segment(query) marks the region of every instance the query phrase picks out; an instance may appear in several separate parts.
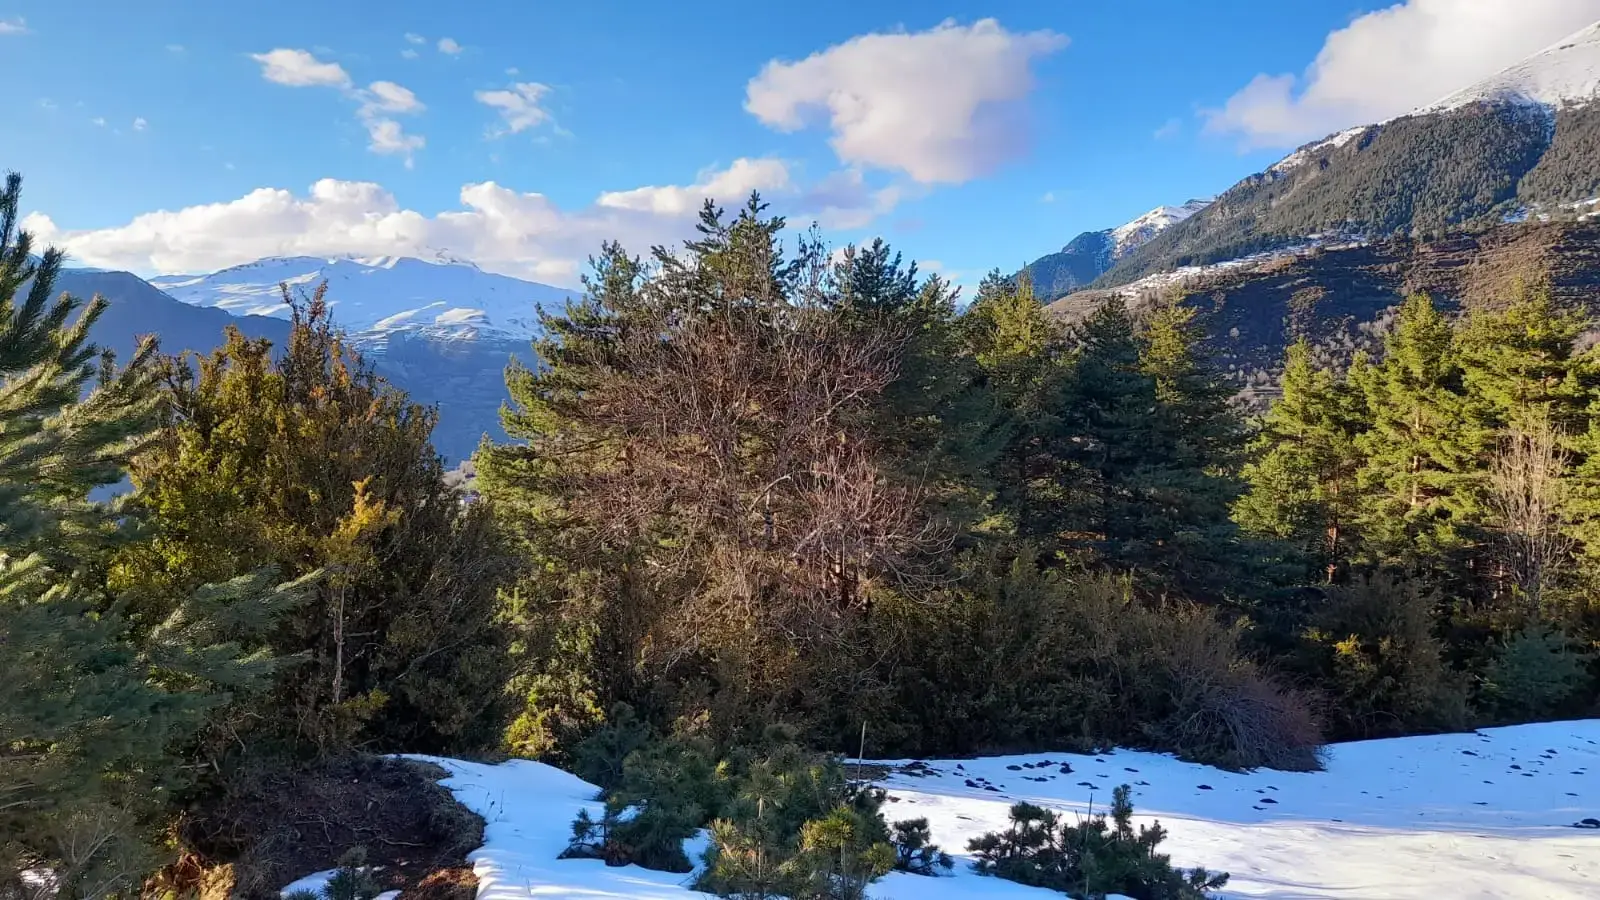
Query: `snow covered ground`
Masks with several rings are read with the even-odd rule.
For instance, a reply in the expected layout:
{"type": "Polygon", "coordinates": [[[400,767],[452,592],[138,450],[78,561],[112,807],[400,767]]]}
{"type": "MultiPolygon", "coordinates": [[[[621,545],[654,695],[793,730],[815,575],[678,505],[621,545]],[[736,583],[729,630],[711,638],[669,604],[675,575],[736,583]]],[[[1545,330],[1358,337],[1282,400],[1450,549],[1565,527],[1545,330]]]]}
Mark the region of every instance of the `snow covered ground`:
{"type": "MultiPolygon", "coordinates": [[[[954,876],[934,879],[896,873],[874,886],[873,896],[885,900],[942,900],[961,897],[1042,900],[1059,894],[975,875],[964,852],[969,838],[1005,826],[1009,804],[1023,799],[1072,813],[1104,808],[1115,784],[1131,783],[1139,821],[1159,818],[1171,835],[1164,846],[1176,864],[1231,872],[1223,898],[1383,900],[1555,899],[1600,897],[1600,828],[1574,827],[1583,820],[1600,818],[1600,720],[1513,727],[1463,734],[1342,744],[1331,748],[1324,773],[1230,773],[1150,753],[1050,754],[957,761],[925,760],[926,767],[900,768],[883,783],[890,793],[887,819],[929,818],[935,840],[959,858],[954,876]]],[[[521,760],[494,766],[428,757],[451,773],[442,783],[487,820],[486,845],[473,855],[482,900],[607,900],[613,898],[676,900],[699,896],[685,888],[686,876],[607,866],[595,860],[558,860],[578,809],[599,810],[593,786],[554,768],[521,760]]]]}

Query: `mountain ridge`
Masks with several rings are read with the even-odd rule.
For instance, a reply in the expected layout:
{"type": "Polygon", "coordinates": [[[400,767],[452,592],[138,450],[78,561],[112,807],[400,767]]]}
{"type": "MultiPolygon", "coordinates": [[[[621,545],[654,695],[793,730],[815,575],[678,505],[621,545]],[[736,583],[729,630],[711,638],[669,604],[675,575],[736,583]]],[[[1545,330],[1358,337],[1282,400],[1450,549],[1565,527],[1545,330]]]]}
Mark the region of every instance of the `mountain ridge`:
{"type": "Polygon", "coordinates": [[[1215,198],[1188,199],[1182,206],[1159,206],[1121,225],[1097,231],[1083,232],[1055,253],[1044,256],[1025,266],[1021,272],[1032,280],[1036,292],[1043,298],[1052,298],[1093,282],[1122,258],[1173,226],[1187,219],[1210,204],[1215,198]]]}
{"type": "Polygon", "coordinates": [[[1265,251],[1317,242],[1382,239],[1397,235],[1436,236],[1458,228],[1480,228],[1507,221],[1575,219],[1596,211],[1592,199],[1600,197],[1600,82],[1600,23],[1596,23],[1484,80],[1394,119],[1349,128],[1304,145],[1263,171],[1243,178],[1206,208],[1164,230],[1118,260],[1089,285],[1097,289],[1124,285],[1157,273],[1222,262],[1265,251]]]}
{"type": "Polygon", "coordinates": [[[562,303],[575,291],[485,271],[472,263],[441,251],[432,259],[405,256],[269,257],[204,274],[158,276],[149,282],[177,299],[195,306],[220,308],[231,313],[284,317],[279,284],[306,292],[327,281],[332,317],[362,345],[380,345],[399,332],[437,340],[527,341],[539,333],[539,312],[544,306],[562,303]]]}

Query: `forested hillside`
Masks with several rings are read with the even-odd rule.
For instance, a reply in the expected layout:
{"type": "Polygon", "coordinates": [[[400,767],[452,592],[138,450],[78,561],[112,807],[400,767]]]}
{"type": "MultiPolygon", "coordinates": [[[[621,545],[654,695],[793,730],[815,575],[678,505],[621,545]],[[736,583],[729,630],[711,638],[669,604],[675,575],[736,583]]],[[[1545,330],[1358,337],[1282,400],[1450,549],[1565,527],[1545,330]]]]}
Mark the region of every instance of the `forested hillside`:
{"type": "MultiPolygon", "coordinates": [[[[537,367],[508,370],[507,440],[479,448],[475,502],[452,487],[430,439],[438,413],[384,382],[331,324],[324,290],[298,300],[281,346],[234,331],[212,353],[163,357],[152,342],[113,360],[87,339],[105,303],[57,298],[59,257],[15,231],[19,179],[0,198],[0,731],[0,873],[49,871],[70,897],[205,893],[273,897],[293,867],[373,873],[339,854],[359,843],[398,889],[428,859],[459,868],[482,823],[433,804],[423,776],[371,753],[503,754],[564,764],[608,792],[603,816],[574,823],[571,854],[683,872],[682,838],[708,826],[711,851],[697,885],[725,896],[831,897],[815,885],[865,886],[897,864],[935,866],[923,832],[888,829],[882,803],[829,754],[919,757],[1137,747],[1227,768],[1317,769],[1325,740],[1401,735],[1593,713],[1600,691],[1595,652],[1600,633],[1600,353],[1583,345],[1589,286],[1567,277],[1479,279],[1458,318],[1376,260],[1344,269],[1350,282],[1408,294],[1388,328],[1345,364],[1297,342],[1287,349],[1279,401],[1258,421],[1241,412],[1214,330],[1235,303],[1105,302],[1070,322],[1047,311],[1027,283],[991,276],[965,308],[948,282],[918,273],[882,241],[838,253],[768,213],[757,196],[731,216],[707,203],[694,241],[642,257],[611,243],[595,261],[583,298],[542,317],[537,367]],[[362,819],[358,782],[411,805],[380,823],[362,819]],[[129,474],[134,491],[110,505],[88,502],[89,491],[129,474]]],[[[1174,871],[1121,807],[1064,835],[1098,841],[1090,858],[1038,871],[1011,861],[1003,833],[975,849],[997,875],[1070,889],[1116,864],[1128,892],[1194,900],[1221,883],[1220,875],[1174,871]]],[[[1550,227],[1552,246],[1584,234],[1550,227]]],[[[1487,242],[1460,258],[1493,260],[1487,242]]]]}
{"type": "Polygon", "coordinates": [[[1255,396],[1274,394],[1286,348],[1303,336],[1323,359],[1347,363],[1357,349],[1376,351],[1395,309],[1412,293],[1427,292],[1444,310],[1457,311],[1503,306],[1518,291],[1535,285],[1546,290],[1559,306],[1600,316],[1600,223],[1586,222],[1506,224],[1429,239],[1398,238],[1355,245],[1319,248],[1224,269],[1218,269],[1150,287],[1079,291],[1052,303],[1048,308],[1069,322],[1080,320],[1110,298],[1120,297],[1137,311],[1162,302],[1180,302],[1195,310],[1208,354],[1239,388],[1255,396]]]}
{"type": "Polygon", "coordinates": [[[1481,103],[1445,112],[1410,116],[1360,129],[1347,140],[1316,143],[1296,154],[1292,165],[1281,165],[1242,180],[1206,209],[1161,234],[1113,266],[1094,286],[1116,286],[1152,273],[1235,258],[1256,252],[1305,242],[1309,236],[1331,234],[1371,239],[1402,235],[1428,239],[1462,227],[1488,225],[1533,214],[1559,220],[1576,218],[1592,208],[1571,206],[1600,196],[1600,155],[1595,154],[1600,107],[1593,104],[1554,111],[1518,103],[1481,103]]]}

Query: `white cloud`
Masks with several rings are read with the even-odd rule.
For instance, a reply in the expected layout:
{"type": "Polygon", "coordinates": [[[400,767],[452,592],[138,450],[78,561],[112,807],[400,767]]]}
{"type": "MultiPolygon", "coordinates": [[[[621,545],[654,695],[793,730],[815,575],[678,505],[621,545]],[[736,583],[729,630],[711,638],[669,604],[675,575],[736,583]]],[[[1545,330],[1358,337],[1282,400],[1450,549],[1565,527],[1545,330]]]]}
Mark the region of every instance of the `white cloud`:
{"type": "Polygon", "coordinates": [[[1227,100],[1222,108],[1203,111],[1209,133],[1238,135],[1247,147],[1290,147],[1354,125],[1385,120],[1434,101],[1489,76],[1600,18],[1600,0],[1410,0],[1361,16],[1328,36],[1317,56],[1302,75],[1261,73],[1227,100]]]}
{"type": "Polygon", "coordinates": [[[1158,140],[1167,140],[1176,137],[1182,133],[1183,123],[1181,119],[1175,117],[1168,120],[1153,132],[1153,137],[1158,140]]]}
{"type": "Polygon", "coordinates": [[[30,33],[24,18],[19,16],[6,19],[0,19],[0,35],[20,35],[30,33]]]}
{"type": "Polygon", "coordinates": [[[740,204],[752,191],[780,192],[789,190],[791,183],[787,165],[781,160],[740,158],[725,170],[702,172],[694,184],[687,186],[650,186],[624,191],[601,193],[596,204],[603,207],[653,213],[664,216],[681,216],[696,212],[707,197],[724,206],[740,204]]]}
{"type": "Polygon", "coordinates": [[[425,108],[412,91],[396,83],[388,81],[375,81],[369,85],[364,94],[362,112],[375,111],[403,114],[422,112],[425,108]]]}
{"type": "Polygon", "coordinates": [[[57,110],[60,106],[53,99],[46,97],[38,99],[38,106],[43,109],[51,111],[57,110]]]}
{"type": "Polygon", "coordinates": [[[417,59],[419,55],[415,49],[408,48],[400,51],[400,56],[405,59],[411,60],[412,59],[417,59]]]}
{"type": "Polygon", "coordinates": [[[265,53],[252,54],[251,58],[262,64],[262,76],[270,81],[287,86],[298,87],[316,86],[347,87],[351,84],[350,75],[337,63],[320,61],[308,51],[300,49],[278,48],[265,53]]]}
{"type": "Polygon", "coordinates": [[[1056,194],[1052,191],[1048,191],[1040,195],[1039,202],[1048,204],[1056,202],[1056,194]]]}
{"type": "Polygon", "coordinates": [[[405,156],[405,165],[409,168],[414,165],[414,152],[423,148],[427,142],[423,136],[405,133],[401,124],[393,119],[373,119],[366,122],[369,135],[369,151],[380,154],[400,154],[405,156]]]}
{"type": "Polygon", "coordinates": [[[422,45],[428,41],[424,36],[414,33],[407,32],[404,36],[404,39],[409,43],[415,45],[422,45]]]}
{"type": "Polygon", "coordinates": [[[540,105],[541,100],[551,91],[547,85],[533,82],[520,82],[510,85],[508,89],[476,92],[474,96],[478,102],[497,110],[503,122],[503,127],[492,130],[489,136],[496,137],[506,134],[515,134],[551,121],[550,113],[540,105]]]}
{"type": "Polygon", "coordinates": [[[451,55],[459,54],[464,50],[463,46],[453,39],[448,37],[444,37],[439,40],[437,44],[437,48],[440,52],[451,55]]]}
{"type": "Polygon", "coordinates": [[[176,54],[181,54],[185,52],[186,48],[182,44],[174,43],[170,43],[164,46],[167,51],[176,54]]]}
{"type": "Polygon", "coordinates": [[[92,124],[98,127],[104,127],[106,124],[106,119],[103,117],[94,117],[91,121],[92,124]]]}
{"type": "Polygon", "coordinates": [[[374,81],[363,89],[354,88],[349,74],[336,63],[322,63],[306,50],[279,48],[264,54],[256,54],[252,57],[263,65],[263,76],[273,82],[295,87],[334,87],[358,103],[357,116],[369,135],[368,150],[378,154],[403,156],[407,168],[414,166],[414,153],[425,146],[427,140],[420,135],[406,133],[402,125],[393,116],[421,113],[425,107],[408,88],[391,81],[374,81]]]}
{"type": "Polygon", "coordinates": [[[133,131],[143,131],[147,129],[148,123],[146,119],[142,117],[134,117],[132,124],[133,131]]]}
{"type": "Polygon", "coordinates": [[[519,68],[515,67],[509,67],[505,70],[505,74],[509,76],[516,76],[520,74],[519,68]]]}
{"type": "Polygon", "coordinates": [[[724,206],[737,206],[751,188],[770,190],[779,205],[799,199],[780,161],[740,159],[723,170],[703,173],[691,188],[667,186],[604,194],[587,207],[564,210],[539,193],[521,193],[491,181],[463,185],[458,208],[431,215],[401,207],[394,196],[375,183],[323,179],[302,196],[284,189],[260,188],[236,200],[140,215],[122,226],[88,231],[61,230],[48,216],[31,213],[23,224],[43,242],[60,246],[84,264],[162,273],[209,271],[272,255],[427,255],[440,248],[473,260],[487,269],[561,284],[574,284],[583,262],[606,239],[616,239],[637,253],[691,236],[695,212],[708,191],[724,206]]]}
{"type": "Polygon", "coordinates": [[[846,169],[830,174],[805,190],[796,203],[796,212],[802,216],[811,218],[824,228],[847,230],[863,228],[879,217],[892,211],[906,195],[906,189],[896,185],[877,187],[869,186],[861,169],[846,169]]]}
{"type": "Polygon", "coordinates": [[[378,154],[403,156],[406,168],[414,166],[414,153],[425,147],[426,139],[420,135],[406,133],[402,124],[390,116],[420,113],[426,108],[409,89],[391,81],[375,81],[363,90],[353,93],[362,102],[356,114],[367,129],[369,136],[368,150],[378,154]]]}
{"type": "Polygon", "coordinates": [[[771,127],[790,132],[805,127],[816,113],[826,113],[835,152],[847,164],[900,170],[923,183],[960,183],[985,173],[1019,154],[1026,147],[1027,116],[1023,101],[1033,86],[1031,62],[1066,45],[1066,37],[1050,31],[1012,33],[992,18],[962,26],[949,19],[927,32],[861,35],[797,62],[771,61],[747,84],[746,110],[771,127]]]}

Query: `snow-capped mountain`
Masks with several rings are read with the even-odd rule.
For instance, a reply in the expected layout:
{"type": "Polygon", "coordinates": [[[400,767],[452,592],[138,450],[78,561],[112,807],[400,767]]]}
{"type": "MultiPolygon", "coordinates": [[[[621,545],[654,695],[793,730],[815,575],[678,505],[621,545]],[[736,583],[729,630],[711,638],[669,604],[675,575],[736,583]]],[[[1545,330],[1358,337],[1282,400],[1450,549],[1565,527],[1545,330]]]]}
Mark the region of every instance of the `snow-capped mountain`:
{"type": "Polygon", "coordinates": [[[217,307],[238,315],[287,316],[279,288],[280,283],[309,292],[325,280],[328,284],[328,298],[335,321],[355,336],[359,344],[382,344],[394,333],[440,340],[526,340],[538,332],[538,310],[545,305],[557,305],[576,292],[483,271],[473,264],[442,255],[432,260],[407,257],[345,258],[293,257],[269,258],[203,275],[174,275],[151,279],[151,283],[176,299],[198,306],[217,307]]]}
{"type": "Polygon", "coordinates": [[[1190,199],[1181,206],[1160,206],[1131,221],[1111,230],[1110,235],[1113,242],[1113,259],[1119,259],[1166,229],[1188,218],[1206,207],[1214,198],[1190,199]]]}
{"type": "Polygon", "coordinates": [[[1169,228],[1189,218],[1209,205],[1214,198],[1190,199],[1181,206],[1160,206],[1122,225],[1112,228],[1080,234],[1060,250],[1032,262],[1023,270],[1031,279],[1036,294],[1043,300],[1050,300],[1090,283],[1110,269],[1114,264],[1169,228]]]}
{"type": "Polygon", "coordinates": [[[1600,21],[1489,78],[1420,109],[1415,114],[1447,111],[1482,101],[1532,103],[1555,108],[1585,104],[1600,97],[1600,21]]]}
{"type": "Polygon", "coordinates": [[[1123,253],[1095,283],[1095,288],[1125,285],[1184,267],[1214,265],[1265,251],[1284,250],[1320,241],[1362,241],[1394,235],[1435,235],[1467,225],[1490,227],[1506,223],[1577,220],[1594,214],[1600,186],[1600,155],[1593,150],[1600,138],[1600,23],[1595,23],[1476,84],[1457,90],[1443,99],[1386,121],[1362,124],[1308,143],[1262,172],[1246,177],[1208,206],[1123,253]]]}

